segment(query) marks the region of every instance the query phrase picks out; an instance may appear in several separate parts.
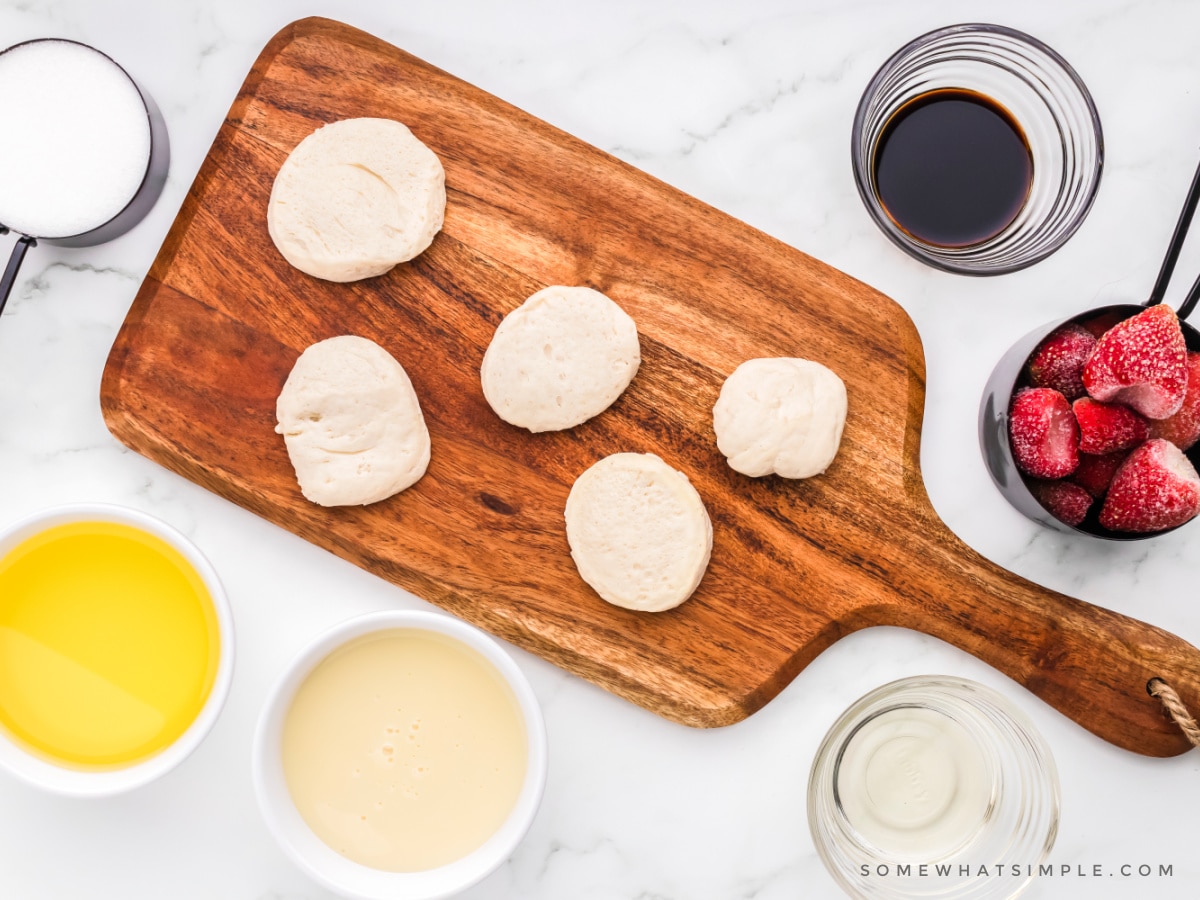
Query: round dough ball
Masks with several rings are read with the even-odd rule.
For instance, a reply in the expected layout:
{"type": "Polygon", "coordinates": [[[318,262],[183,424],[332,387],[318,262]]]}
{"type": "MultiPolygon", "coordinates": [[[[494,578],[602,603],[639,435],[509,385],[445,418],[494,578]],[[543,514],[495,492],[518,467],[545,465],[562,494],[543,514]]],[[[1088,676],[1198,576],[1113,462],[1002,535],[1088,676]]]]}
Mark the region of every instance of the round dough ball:
{"type": "Polygon", "coordinates": [[[711,523],[700,496],[684,474],[672,468],[655,454],[617,453],[600,460],[578,477],[569,494],[565,511],[567,539],[580,576],[607,602],[632,610],[655,612],[675,607],[691,596],[702,580],[713,548],[711,523]]]}
{"type": "Polygon", "coordinates": [[[442,226],[446,199],[444,170],[437,156],[398,121],[375,118],[354,118],[328,124],[305,137],[286,159],[275,179],[268,206],[268,228],[273,242],[288,262],[308,275],[335,282],[348,282],[379,275],[425,251],[442,226]]]}
{"type": "Polygon", "coordinates": [[[309,346],[298,358],[277,400],[277,433],[282,434],[302,492],[307,499],[323,506],[364,505],[385,499],[412,485],[425,473],[430,457],[430,439],[415,391],[403,367],[385,349],[365,338],[347,335],[328,339],[309,346]]]}
{"type": "Polygon", "coordinates": [[[718,447],[734,470],[754,478],[774,473],[786,478],[806,478],[826,471],[838,451],[847,412],[847,396],[844,383],[835,373],[817,362],[795,358],[760,358],[744,362],[726,379],[712,413],[718,447]]]}
{"type": "Polygon", "coordinates": [[[570,428],[595,416],[612,404],[631,382],[641,362],[636,324],[617,304],[600,292],[586,287],[550,286],[534,294],[502,320],[483,358],[481,378],[484,395],[494,411],[505,421],[535,433],[570,428]]]}

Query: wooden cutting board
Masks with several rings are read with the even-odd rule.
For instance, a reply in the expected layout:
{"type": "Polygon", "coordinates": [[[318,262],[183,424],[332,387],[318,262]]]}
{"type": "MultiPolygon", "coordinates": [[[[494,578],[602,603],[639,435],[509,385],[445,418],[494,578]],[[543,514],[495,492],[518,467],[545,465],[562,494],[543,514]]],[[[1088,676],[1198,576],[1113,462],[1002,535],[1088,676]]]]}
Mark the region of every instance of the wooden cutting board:
{"type": "Polygon", "coordinates": [[[924,354],[913,324],[895,302],[854,280],[374,37],[332,21],[308,18],[287,27],[268,44],[245,81],[114,344],[103,378],[101,402],[108,427],[125,444],[234,502],[514,643],[670,719],[699,727],[732,724],[760,708],[829,644],[858,628],[881,624],[919,628],[986,660],[1095,733],[1125,748],[1150,755],[1177,755],[1189,745],[1145,689],[1150,677],[1164,676],[1193,708],[1200,708],[1200,652],[1169,633],[1024,582],[966,548],[934,515],[917,464],[924,397],[924,354]],[[350,285],[318,281],[288,266],[266,232],[266,207],[274,176],[291,148],[323,123],[358,115],[400,119],[444,161],[448,194],[445,228],[425,254],[383,276],[350,285]],[[302,499],[274,420],[274,401],[299,352],[315,341],[347,332],[372,338],[389,350],[410,372],[432,435],[432,460],[425,478],[401,495],[365,508],[323,509],[302,499]],[[689,476],[712,515],[714,544],[710,568],[695,595],[675,611],[633,613],[607,605],[580,579],[568,554],[562,510],[573,479],[601,457],[619,451],[652,451],[689,476]],[[568,432],[533,435],[500,421],[483,400],[478,373],[484,351],[502,316],[548,284],[583,284],[604,291],[633,316],[639,328],[644,362],[630,388],[606,413],[568,432]],[[827,474],[804,481],[746,478],[731,470],[716,448],[710,413],[724,378],[746,358],[796,355],[825,363],[845,379],[851,406],[840,453],[827,474]]]}

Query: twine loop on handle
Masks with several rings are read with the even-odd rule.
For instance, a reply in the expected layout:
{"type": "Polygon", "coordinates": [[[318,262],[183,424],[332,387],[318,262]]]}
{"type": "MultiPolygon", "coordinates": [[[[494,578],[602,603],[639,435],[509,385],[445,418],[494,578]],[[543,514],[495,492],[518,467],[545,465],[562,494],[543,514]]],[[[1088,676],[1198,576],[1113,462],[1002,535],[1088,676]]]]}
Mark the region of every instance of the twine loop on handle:
{"type": "Polygon", "coordinates": [[[1200,749],[1200,727],[1174,689],[1163,679],[1157,677],[1151,679],[1146,686],[1150,695],[1159,699],[1168,713],[1192,744],[1200,749]]]}

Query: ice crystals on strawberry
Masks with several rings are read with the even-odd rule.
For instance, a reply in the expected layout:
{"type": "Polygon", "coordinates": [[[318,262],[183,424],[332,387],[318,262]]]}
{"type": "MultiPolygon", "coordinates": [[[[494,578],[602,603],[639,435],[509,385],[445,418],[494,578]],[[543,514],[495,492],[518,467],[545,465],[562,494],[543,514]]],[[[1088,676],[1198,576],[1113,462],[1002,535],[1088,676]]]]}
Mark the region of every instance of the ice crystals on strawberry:
{"type": "Polygon", "coordinates": [[[1065,477],[1075,470],[1079,461],[1079,430],[1068,400],[1058,391],[1047,388],[1028,388],[1017,393],[1012,402],[1009,419],[1010,443],[1016,464],[1024,474],[1043,479],[1056,479],[1065,477]]]}
{"type": "Polygon", "coordinates": [[[1188,381],[1185,399],[1179,411],[1165,419],[1150,422],[1150,436],[1169,440],[1182,450],[1187,451],[1200,440],[1200,353],[1189,352],[1187,358],[1188,381]]]}
{"type": "Polygon", "coordinates": [[[1094,399],[1109,403],[1124,403],[1147,418],[1162,419],[1175,414],[1182,407],[1187,387],[1187,350],[1185,340],[1174,310],[1169,306],[1158,304],[1116,324],[1099,338],[1083,369],[1082,380],[1088,394],[1094,399]]]}
{"type": "Polygon", "coordinates": [[[1089,494],[1095,498],[1103,497],[1107,491],[1116,472],[1129,454],[1124,451],[1100,455],[1081,453],[1079,465],[1071,477],[1072,481],[1087,490],[1089,494]]]}
{"type": "Polygon", "coordinates": [[[1134,450],[1114,475],[1099,516],[1100,525],[1110,530],[1139,533],[1155,532],[1181,525],[1200,513],[1200,476],[1180,449],[1166,439],[1151,439],[1134,450]]]}
{"type": "Polygon", "coordinates": [[[1067,481],[1035,481],[1030,484],[1031,491],[1041,504],[1054,516],[1068,525],[1077,526],[1086,518],[1087,513],[1093,502],[1093,496],[1080,485],[1067,481]]]}
{"type": "Polygon", "coordinates": [[[1059,391],[1070,401],[1084,395],[1085,390],[1082,379],[1084,365],[1097,344],[1096,337],[1080,325],[1069,323],[1053,331],[1036,349],[1030,359],[1028,369],[1031,384],[1035,387],[1046,387],[1059,391]]]}
{"type": "Polygon", "coordinates": [[[1078,423],[1080,434],[1079,448],[1082,453],[1102,455],[1132,448],[1144,442],[1150,436],[1147,421],[1127,407],[1119,404],[1105,404],[1087,397],[1082,397],[1073,402],[1072,409],[1078,423]]]}

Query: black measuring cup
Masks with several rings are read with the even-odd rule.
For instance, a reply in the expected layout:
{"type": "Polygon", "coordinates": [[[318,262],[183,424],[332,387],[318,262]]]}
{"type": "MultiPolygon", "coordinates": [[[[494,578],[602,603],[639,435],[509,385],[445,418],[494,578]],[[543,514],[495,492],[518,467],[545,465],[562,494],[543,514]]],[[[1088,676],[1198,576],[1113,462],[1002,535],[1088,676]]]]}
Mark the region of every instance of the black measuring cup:
{"type": "MultiPolygon", "coordinates": [[[[1094,504],[1086,519],[1076,527],[1059,520],[1038,501],[1016,464],[1009,439],[1009,413],[1012,397],[1019,388],[1026,365],[1037,348],[1050,334],[1064,325],[1078,324],[1104,316],[1126,319],[1163,300],[1200,197],[1200,170],[1198,166],[1154,287],[1145,304],[1115,304],[1097,308],[1040,327],[1019,340],[998,362],[986,384],[979,412],[979,435],[982,452],[989,474],[999,490],[1016,509],[1031,519],[1060,531],[1111,540],[1126,541],[1155,537],[1174,530],[1173,528],[1147,533],[1116,532],[1105,528],[1097,521],[1098,503],[1094,504]]],[[[1188,350],[1200,353],[1200,331],[1185,321],[1200,301],[1200,280],[1199,276],[1189,290],[1177,313],[1188,350]]],[[[1200,470],[1200,446],[1200,442],[1185,453],[1192,464],[1200,470]]]]}
{"type": "MultiPolygon", "coordinates": [[[[148,122],[150,143],[145,169],[140,184],[129,201],[120,211],[104,220],[92,223],[84,230],[70,234],[27,234],[0,221],[0,236],[11,231],[20,234],[0,279],[0,312],[2,312],[17,278],[20,266],[28,250],[40,242],[71,248],[94,246],[111,240],[127,232],[143,218],[155,204],[165,183],[169,166],[169,142],[165,121],[153,100],[121,66],[105,54],[90,45],[59,38],[44,38],[18,43],[0,51],[0,57],[30,45],[52,42],[79,46],[104,58],[121,72],[140,96],[148,122]]],[[[22,134],[8,131],[5,140],[22,140],[22,134]]]]}

